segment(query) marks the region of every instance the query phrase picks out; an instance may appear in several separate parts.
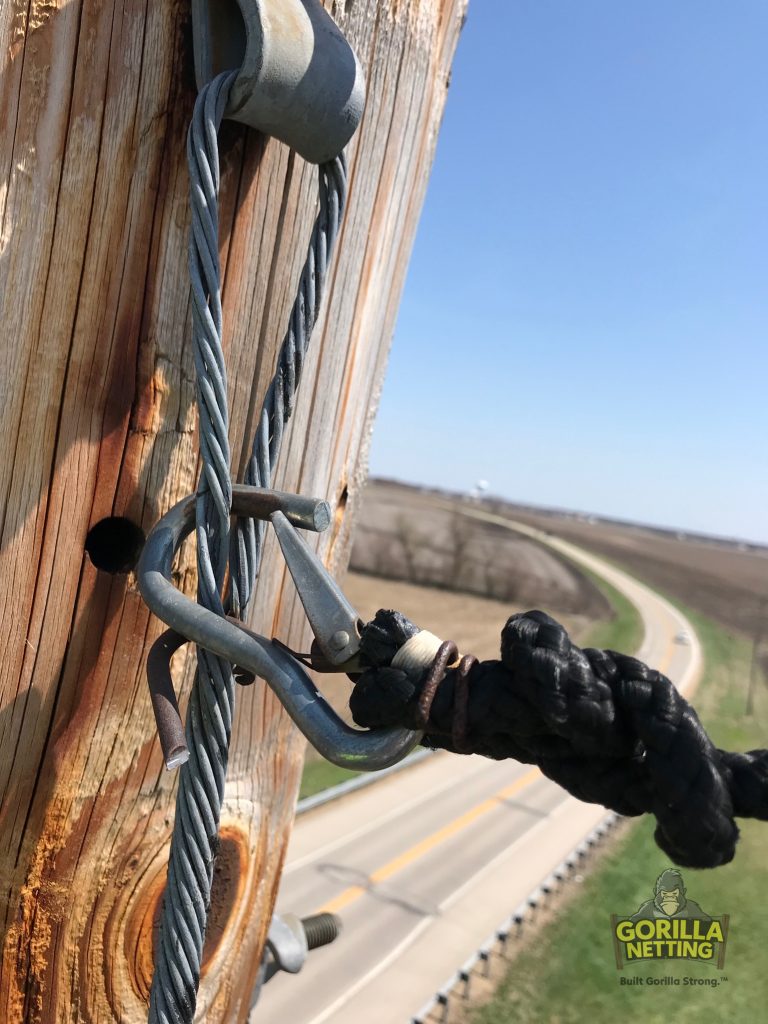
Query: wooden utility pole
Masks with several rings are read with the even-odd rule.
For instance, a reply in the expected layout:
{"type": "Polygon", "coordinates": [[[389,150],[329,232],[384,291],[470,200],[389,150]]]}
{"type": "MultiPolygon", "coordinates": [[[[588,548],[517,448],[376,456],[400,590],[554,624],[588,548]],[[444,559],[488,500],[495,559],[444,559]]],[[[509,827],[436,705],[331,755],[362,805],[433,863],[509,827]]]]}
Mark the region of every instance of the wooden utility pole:
{"type": "MultiPolygon", "coordinates": [[[[0,4],[3,65],[0,83],[0,516],[0,914],[3,942],[0,969],[0,1019],[5,1023],[144,1022],[152,968],[154,927],[162,894],[177,780],[163,770],[145,679],[145,653],[162,628],[142,604],[133,574],[98,571],[84,550],[89,529],[112,516],[126,517],[147,531],[164,511],[196,486],[197,446],[186,261],[188,221],[185,134],[195,95],[187,0],[56,0],[0,4]]],[[[319,541],[321,554],[335,567],[343,566],[397,303],[426,183],[466,0],[329,0],[327,6],[354,45],[366,72],[368,97],[364,121],[350,149],[351,194],[322,319],[316,332],[275,486],[328,498],[339,509],[332,527],[319,541]]],[[[234,461],[242,465],[287,319],[315,212],[317,171],[280,145],[230,123],[223,128],[221,251],[234,461]]],[[[239,691],[198,1017],[210,1023],[244,1021],[293,816],[304,743],[269,690],[261,684],[239,691]]],[[[304,620],[271,541],[249,621],[254,628],[299,644],[306,639],[304,620]]],[[[184,550],[179,583],[193,593],[192,552],[184,550]]],[[[184,707],[192,673],[188,657],[178,670],[184,707]]],[[[113,555],[132,562],[129,546],[113,555]]]]}

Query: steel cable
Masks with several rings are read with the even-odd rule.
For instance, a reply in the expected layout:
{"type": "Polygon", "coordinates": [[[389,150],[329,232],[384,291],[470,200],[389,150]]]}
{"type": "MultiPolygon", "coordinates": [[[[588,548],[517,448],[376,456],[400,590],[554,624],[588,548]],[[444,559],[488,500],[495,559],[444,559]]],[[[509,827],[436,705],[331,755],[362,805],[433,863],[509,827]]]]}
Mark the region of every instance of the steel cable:
{"type": "MultiPolygon", "coordinates": [[[[236,73],[228,72],[217,77],[199,92],[188,135],[187,149],[190,177],[191,227],[189,249],[194,354],[202,470],[197,493],[196,520],[198,603],[223,616],[226,607],[241,616],[253,592],[263,544],[264,524],[239,520],[230,548],[231,480],[226,366],[222,345],[222,308],[218,250],[219,128],[236,73]],[[226,601],[222,592],[230,554],[230,593],[226,601]]],[[[186,723],[186,737],[191,757],[181,768],[149,1014],[150,1024],[192,1024],[195,1014],[234,709],[235,684],[231,664],[200,648],[186,723]]],[[[276,372],[265,397],[245,482],[268,487],[279,452],[285,425],[292,412],[303,363],[324,290],[328,264],[339,229],[347,192],[346,166],[343,155],[319,168],[319,210],[286,335],[279,353],[276,372]]]]}
{"type": "MultiPolygon", "coordinates": [[[[335,160],[319,167],[320,210],[312,232],[308,253],[278,359],[277,368],[264,400],[243,482],[250,486],[269,487],[282,440],[284,428],[292,413],[308,344],[319,312],[325,288],[329,261],[339,230],[347,193],[347,169],[343,154],[335,160]]],[[[263,540],[266,524],[252,519],[238,519],[233,533],[230,557],[231,577],[230,597],[232,613],[243,615],[251,598],[260,563],[263,540]]]]}

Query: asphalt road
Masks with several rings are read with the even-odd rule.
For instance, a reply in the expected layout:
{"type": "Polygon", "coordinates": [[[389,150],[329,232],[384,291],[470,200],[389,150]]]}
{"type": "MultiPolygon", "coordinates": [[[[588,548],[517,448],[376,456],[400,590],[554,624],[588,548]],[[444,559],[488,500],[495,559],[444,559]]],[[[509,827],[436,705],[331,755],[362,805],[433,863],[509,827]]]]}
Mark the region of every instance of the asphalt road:
{"type": "MultiPolygon", "coordinates": [[[[278,975],[264,988],[251,1024],[323,1024],[405,1024],[442,984],[604,816],[604,808],[579,803],[530,766],[440,753],[371,787],[302,816],[295,824],[276,910],[304,915],[327,909],[341,915],[345,928],[334,944],[311,953],[299,976],[278,975]]],[[[638,656],[670,676],[684,692],[694,685],[702,663],[699,644],[691,624],[665,600],[619,570],[575,546],[518,524],[519,529],[602,575],[638,607],[645,625],[645,638],[638,656]],[[686,645],[675,640],[682,631],[690,638],[686,645]]],[[[511,525],[509,521],[473,509],[466,514],[511,525]]]]}

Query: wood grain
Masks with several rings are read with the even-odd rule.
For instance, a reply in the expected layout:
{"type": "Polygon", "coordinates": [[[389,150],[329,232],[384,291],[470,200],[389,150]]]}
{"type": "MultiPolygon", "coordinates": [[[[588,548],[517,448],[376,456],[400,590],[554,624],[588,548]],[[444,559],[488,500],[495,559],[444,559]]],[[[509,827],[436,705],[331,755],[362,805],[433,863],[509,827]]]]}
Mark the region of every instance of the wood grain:
{"type": "MultiPolygon", "coordinates": [[[[87,531],[106,515],[126,515],[147,530],[170,505],[195,487],[197,442],[186,272],[187,186],[183,141],[194,98],[187,3],[130,0],[12,0],[0,6],[3,61],[0,83],[0,425],[0,911],[0,1019],[10,1023],[145,1021],[152,966],[153,927],[162,894],[176,780],[163,771],[144,676],[146,651],[162,627],[141,604],[133,576],[98,572],[83,553],[87,531]]],[[[352,40],[367,73],[368,99],[364,121],[351,149],[351,195],[324,315],[315,335],[296,412],[286,438],[276,484],[340,503],[332,530],[318,540],[322,555],[336,568],[344,565],[398,299],[429,170],[466,0],[348,0],[327,5],[352,40]]],[[[242,464],[284,329],[314,216],[317,173],[281,145],[229,124],[222,129],[222,260],[234,462],[242,464]]],[[[268,688],[257,685],[239,693],[198,1019],[243,1022],[288,838],[304,745],[268,688]]],[[[306,641],[305,622],[270,541],[250,619],[253,628],[299,644],[306,641]]],[[[179,584],[193,592],[193,558],[186,548],[179,565],[179,584]]],[[[193,666],[181,656],[178,671],[185,706],[193,666]]]]}

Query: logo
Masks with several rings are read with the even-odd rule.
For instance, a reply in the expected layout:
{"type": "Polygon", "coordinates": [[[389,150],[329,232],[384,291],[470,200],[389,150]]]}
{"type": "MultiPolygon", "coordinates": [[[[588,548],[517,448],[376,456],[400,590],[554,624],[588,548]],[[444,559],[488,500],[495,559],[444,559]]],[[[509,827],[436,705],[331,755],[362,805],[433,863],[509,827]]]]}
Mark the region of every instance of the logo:
{"type": "Polygon", "coordinates": [[[698,903],[688,897],[681,873],[675,869],[667,869],[657,878],[652,896],[630,917],[611,916],[612,935],[618,969],[639,961],[654,960],[698,960],[723,970],[729,919],[728,915],[713,916],[705,912],[698,903]]]}

